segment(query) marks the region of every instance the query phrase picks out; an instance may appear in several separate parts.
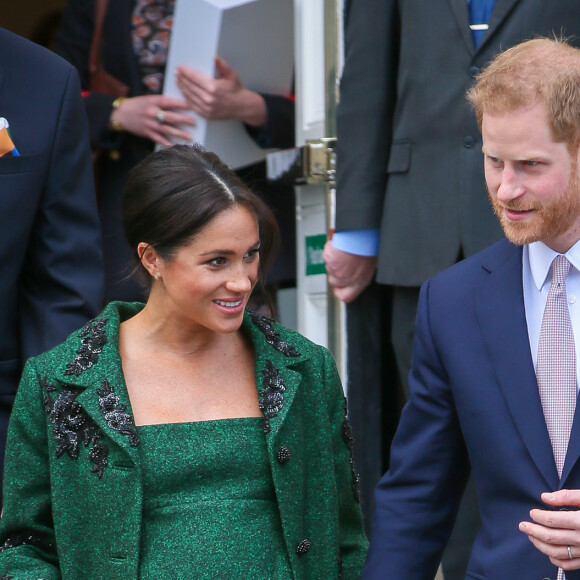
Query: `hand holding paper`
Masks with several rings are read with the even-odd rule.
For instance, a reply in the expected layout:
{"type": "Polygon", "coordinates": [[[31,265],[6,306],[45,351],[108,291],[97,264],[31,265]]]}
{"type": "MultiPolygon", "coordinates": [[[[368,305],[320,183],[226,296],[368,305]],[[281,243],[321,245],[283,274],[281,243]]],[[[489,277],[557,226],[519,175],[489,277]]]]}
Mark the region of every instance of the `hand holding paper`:
{"type": "Polygon", "coordinates": [[[207,149],[219,155],[224,162],[236,169],[265,159],[269,150],[260,147],[243,125],[263,126],[267,121],[265,112],[259,113],[262,106],[262,94],[286,95],[291,92],[293,73],[294,49],[293,35],[294,31],[293,0],[176,0],[163,92],[167,96],[187,98],[193,109],[191,113],[196,120],[195,139],[207,149]]]}
{"type": "Polygon", "coordinates": [[[176,76],[177,85],[195,112],[207,119],[227,120],[238,119],[250,125],[261,126],[265,124],[267,115],[265,100],[257,93],[249,90],[243,86],[236,71],[223,59],[215,56],[216,78],[211,78],[184,65],[178,66],[176,76]]]}

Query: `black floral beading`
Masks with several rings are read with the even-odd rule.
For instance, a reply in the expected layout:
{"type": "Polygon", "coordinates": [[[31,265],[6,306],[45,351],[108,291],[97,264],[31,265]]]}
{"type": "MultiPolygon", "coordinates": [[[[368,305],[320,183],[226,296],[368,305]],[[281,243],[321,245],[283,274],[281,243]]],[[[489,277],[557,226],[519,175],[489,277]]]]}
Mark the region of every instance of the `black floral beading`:
{"type": "Polygon", "coordinates": [[[274,348],[288,357],[296,357],[300,356],[300,352],[294,347],[283,341],[280,337],[280,333],[275,329],[274,322],[272,319],[264,315],[249,311],[248,311],[253,322],[265,336],[268,343],[274,348]]]}
{"type": "MultiPolygon", "coordinates": [[[[53,544],[41,534],[33,530],[23,530],[8,537],[0,547],[0,553],[1,553],[8,549],[23,545],[30,545],[45,550],[49,550],[53,548],[53,544]]],[[[5,574],[0,576],[0,580],[1,580],[13,577],[5,574]]]]}
{"type": "Polygon", "coordinates": [[[97,392],[99,395],[99,409],[104,415],[109,427],[123,434],[128,436],[130,445],[135,448],[139,443],[139,437],[131,415],[126,412],[126,405],[119,405],[119,398],[115,393],[108,381],[105,378],[97,392]]]}
{"type": "Polygon", "coordinates": [[[350,452],[350,461],[352,481],[352,490],[356,502],[360,504],[360,491],[359,486],[360,482],[360,478],[355,469],[353,451],[354,443],[354,439],[350,423],[346,414],[347,410],[345,400],[345,417],[342,426],[342,436],[350,452]]]}
{"type": "Polygon", "coordinates": [[[46,377],[44,379],[37,373],[37,379],[41,388],[43,392],[43,402],[47,413],[51,413],[53,407],[53,403],[50,393],[56,390],[56,387],[52,386],[48,381],[46,377]]]}
{"type": "Polygon", "coordinates": [[[282,380],[279,375],[279,371],[275,368],[270,360],[266,360],[266,366],[262,372],[264,378],[262,383],[263,389],[259,391],[259,407],[262,413],[264,422],[264,432],[269,433],[271,429],[269,420],[276,415],[281,409],[283,405],[283,395],[285,388],[282,380]]]}
{"type": "Polygon", "coordinates": [[[98,356],[102,351],[103,346],[108,342],[103,328],[109,318],[102,319],[94,319],[88,322],[78,335],[81,339],[81,346],[77,351],[77,355],[72,362],[67,364],[65,374],[78,376],[83,372],[95,364],[98,360],[98,356]]]}
{"type": "MultiPolygon", "coordinates": [[[[77,394],[67,389],[62,390],[54,402],[50,394],[57,389],[46,380],[38,376],[39,383],[44,393],[44,404],[53,426],[53,434],[57,442],[56,457],[58,458],[65,453],[72,459],[78,459],[79,453],[79,447],[81,442],[87,447],[92,446],[87,457],[93,464],[91,471],[101,478],[108,463],[109,448],[100,441],[104,436],[102,432],[76,401],[77,394]]],[[[128,436],[130,445],[134,447],[139,444],[139,438],[132,417],[126,411],[126,405],[119,405],[119,398],[108,382],[105,378],[97,392],[99,396],[99,409],[104,414],[108,427],[128,436]]]]}
{"type": "Polygon", "coordinates": [[[77,394],[67,389],[62,390],[54,402],[49,394],[56,390],[54,386],[50,385],[46,379],[42,380],[39,376],[39,383],[44,392],[44,403],[52,424],[53,434],[57,442],[55,455],[58,459],[65,453],[72,459],[77,460],[79,455],[79,447],[81,442],[87,447],[92,444],[88,457],[93,464],[91,471],[101,478],[104,470],[108,463],[108,447],[99,441],[103,438],[102,432],[76,401],[77,394]]]}

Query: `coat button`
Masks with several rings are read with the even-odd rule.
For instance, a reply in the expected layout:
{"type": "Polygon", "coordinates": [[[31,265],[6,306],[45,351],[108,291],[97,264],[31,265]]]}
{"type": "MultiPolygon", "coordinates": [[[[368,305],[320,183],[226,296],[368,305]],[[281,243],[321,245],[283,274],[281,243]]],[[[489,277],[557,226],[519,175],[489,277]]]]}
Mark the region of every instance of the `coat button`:
{"type": "Polygon", "coordinates": [[[277,456],[277,459],[280,464],[283,465],[287,463],[290,459],[291,457],[291,453],[290,451],[287,447],[283,446],[279,449],[277,456]]]}
{"type": "Polygon", "coordinates": [[[472,78],[476,78],[480,71],[480,68],[476,66],[472,66],[469,70],[470,75],[472,78]]]}
{"type": "Polygon", "coordinates": [[[300,556],[305,554],[309,551],[311,547],[311,542],[307,539],[303,539],[298,545],[296,549],[296,553],[300,556]]]}
{"type": "Polygon", "coordinates": [[[475,145],[475,139],[471,136],[466,136],[464,139],[464,147],[470,149],[475,145]]]}

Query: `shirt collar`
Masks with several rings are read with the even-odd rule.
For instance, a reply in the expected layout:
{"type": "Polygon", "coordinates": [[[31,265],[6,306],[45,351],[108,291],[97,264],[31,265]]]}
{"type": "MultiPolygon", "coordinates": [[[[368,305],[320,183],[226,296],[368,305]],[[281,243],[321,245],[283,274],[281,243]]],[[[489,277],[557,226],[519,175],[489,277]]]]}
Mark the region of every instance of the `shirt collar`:
{"type": "MultiPolygon", "coordinates": [[[[534,282],[539,292],[547,280],[552,262],[559,253],[555,251],[542,242],[540,241],[528,244],[525,249],[527,250],[530,268],[534,282]]],[[[580,239],[564,254],[576,270],[580,270],[580,239]]]]}

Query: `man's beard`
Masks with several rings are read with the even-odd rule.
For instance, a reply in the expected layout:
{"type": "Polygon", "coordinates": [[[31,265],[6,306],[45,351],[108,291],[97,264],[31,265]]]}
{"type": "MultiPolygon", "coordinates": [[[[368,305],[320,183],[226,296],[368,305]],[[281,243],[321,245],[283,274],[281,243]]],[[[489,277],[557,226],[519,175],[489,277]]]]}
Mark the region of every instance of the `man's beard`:
{"type": "Polygon", "coordinates": [[[495,195],[489,194],[491,203],[506,236],[513,243],[519,245],[528,244],[537,241],[545,241],[557,237],[568,230],[580,215],[580,182],[576,162],[571,169],[571,176],[567,187],[558,198],[547,203],[542,203],[536,200],[528,201],[524,198],[518,198],[508,203],[500,202],[495,195]],[[519,221],[511,221],[506,217],[504,212],[505,208],[513,210],[534,210],[533,217],[519,221]]]}

